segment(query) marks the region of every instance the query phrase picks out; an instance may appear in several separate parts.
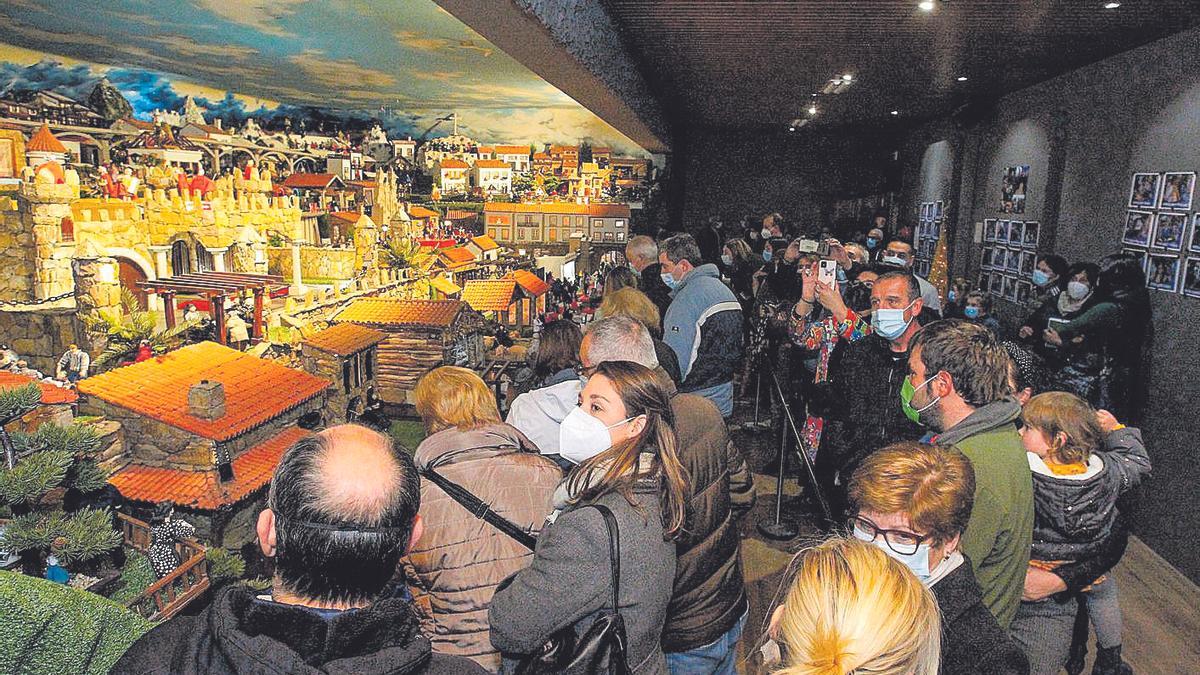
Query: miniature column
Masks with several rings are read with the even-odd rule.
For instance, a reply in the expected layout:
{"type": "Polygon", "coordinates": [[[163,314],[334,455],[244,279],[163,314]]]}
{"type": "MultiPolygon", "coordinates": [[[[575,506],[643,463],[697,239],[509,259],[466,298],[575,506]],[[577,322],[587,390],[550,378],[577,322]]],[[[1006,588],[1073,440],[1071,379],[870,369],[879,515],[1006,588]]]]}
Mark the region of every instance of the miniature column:
{"type": "Polygon", "coordinates": [[[164,291],[160,294],[164,302],[164,311],[166,326],[168,330],[174,328],[176,324],[175,291],[164,291]]]}
{"type": "Polygon", "coordinates": [[[222,294],[218,294],[211,297],[213,319],[214,319],[216,335],[218,343],[222,345],[227,345],[227,332],[225,306],[226,295],[222,294]]]}
{"type": "Polygon", "coordinates": [[[302,296],[306,290],[302,282],[301,257],[301,246],[305,241],[302,239],[296,239],[292,241],[292,284],[289,295],[302,296]]]}
{"type": "Polygon", "coordinates": [[[225,255],[228,250],[228,246],[223,248],[211,248],[207,249],[212,257],[214,269],[215,272],[226,272],[225,255]]]}
{"type": "Polygon", "coordinates": [[[264,295],[265,289],[260,287],[253,289],[254,297],[254,309],[252,329],[252,337],[256,343],[262,340],[263,334],[263,329],[264,295]]]}

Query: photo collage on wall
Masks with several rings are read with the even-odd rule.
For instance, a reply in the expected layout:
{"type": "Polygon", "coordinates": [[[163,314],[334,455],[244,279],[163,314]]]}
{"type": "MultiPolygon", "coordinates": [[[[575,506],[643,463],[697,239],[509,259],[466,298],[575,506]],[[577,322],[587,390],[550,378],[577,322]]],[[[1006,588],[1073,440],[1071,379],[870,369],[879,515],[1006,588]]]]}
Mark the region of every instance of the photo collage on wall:
{"type": "Polygon", "coordinates": [[[988,291],[994,296],[1020,303],[1027,301],[1033,291],[1032,276],[1036,263],[1038,246],[1041,234],[1040,222],[1003,219],[984,219],[983,242],[980,264],[979,289],[988,291]]]}
{"type": "Polygon", "coordinates": [[[1136,173],[1132,175],[1122,238],[1123,250],[1142,259],[1148,288],[1200,298],[1200,227],[1200,212],[1192,212],[1196,172],[1136,173]]]}
{"type": "Polygon", "coordinates": [[[923,278],[928,278],[930,274],[933,260],[936,254],[938,242],[941,236],[944,219],[944,202],[940,200],[932,202],[921,203],[918,224],[913,239],[915,261],[913,267],[914,273],[923,278]]]}

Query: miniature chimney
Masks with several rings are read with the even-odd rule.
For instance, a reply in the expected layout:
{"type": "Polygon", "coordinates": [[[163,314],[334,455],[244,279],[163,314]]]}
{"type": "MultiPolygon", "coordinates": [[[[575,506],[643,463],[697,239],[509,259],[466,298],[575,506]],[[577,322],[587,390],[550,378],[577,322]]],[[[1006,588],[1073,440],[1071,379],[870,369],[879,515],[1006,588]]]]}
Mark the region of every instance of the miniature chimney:
{"type": "Polygon", "coordinates": [[[193,416],[208,420],[214,420],[224,416],[226,412],[226,402],[223,383],[206,380],[201,380],[198,384],[192,385],[188,392],[188,413],[193,416]]]}

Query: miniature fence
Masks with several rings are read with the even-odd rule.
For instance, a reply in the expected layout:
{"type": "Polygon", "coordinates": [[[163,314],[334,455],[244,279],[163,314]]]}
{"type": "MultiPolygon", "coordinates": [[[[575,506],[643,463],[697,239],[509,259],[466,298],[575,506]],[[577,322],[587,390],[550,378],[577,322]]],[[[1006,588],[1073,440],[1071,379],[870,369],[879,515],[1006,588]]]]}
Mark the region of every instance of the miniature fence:
{"type": "MultiPolygon", "coordinates": [[[[205,548],[194,541],[186,540],[175,543],[176,553],[183,562],[176,570],[152,584],[141,594],[125,605],[147,620],[158,621],[169,619],[209,588],[205,548]]],[[[118,514],[121,522],[123,537],[126,544],[145,554],[154,540],[150,527],[147,523],[123,514],[118,514]]]]}

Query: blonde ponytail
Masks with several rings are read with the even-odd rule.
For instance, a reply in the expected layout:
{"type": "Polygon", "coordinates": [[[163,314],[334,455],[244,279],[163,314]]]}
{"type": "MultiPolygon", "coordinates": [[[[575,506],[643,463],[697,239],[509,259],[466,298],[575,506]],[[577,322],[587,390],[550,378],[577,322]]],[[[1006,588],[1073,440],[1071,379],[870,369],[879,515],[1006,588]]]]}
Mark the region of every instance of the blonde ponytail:
{"type": "Polygon", "coordinates": [[[876,675],[937,675],[940,660],[941,630],[938,608],[930,591],[903,565],[872,545],[853,539],[834,538],[803,552],[797,574],[784,602],[778,640],[786,646],[786,661],[776,673],[787,675],[848,675],[861,672],[876,675]]]}

